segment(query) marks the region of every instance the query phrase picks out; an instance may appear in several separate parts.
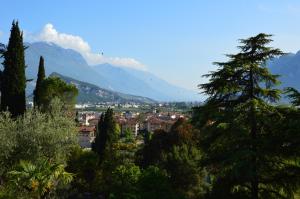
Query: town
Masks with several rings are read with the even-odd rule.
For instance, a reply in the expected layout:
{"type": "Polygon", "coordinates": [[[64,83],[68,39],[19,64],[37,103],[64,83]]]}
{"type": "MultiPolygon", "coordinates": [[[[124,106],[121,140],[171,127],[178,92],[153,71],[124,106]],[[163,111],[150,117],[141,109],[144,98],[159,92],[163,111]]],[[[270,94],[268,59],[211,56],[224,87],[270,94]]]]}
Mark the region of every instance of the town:
{"type": "MultiPolygon", "coordinates": [[[[120,135],[123,136],[126,131],[130,132],[135,139],[140,135],[142,138],[147,133],[152,133],[158,130],[163,130],[168,132],[173,124],[180,118],[188,119],[191,115],[191,110],[186,105],[183,109],[182,104],[179,110],[177,106],[171,105],[173,103],[159,103],[157,104],[148,105],[128,104],[110,104],[94,105],[88,104],[80,105],[76,105],[77,110],[76,115],[76,119],[78,127],[78,138],[80,146],[84,148],[91,148],[92,144],[94,141],[96,135],[97,125],[98,125],[100,116],[103,112],[91,111],[85,111],[84,108],[89,109],[93,107],[97,109],[98,108],[105,108],[103,109],[119,107],[120,108],[135,108],[135,110],[133,109],[125,111],[120,111],[116,112],[114,117],[119,127],[120,131],[120,135]],[[147,107],[149,108],[141,110],[142,105],[144,108],[147,107]],[[162,112],[159,110],[165,110],[162,112]]],[[[143,141],[143,139],[139,139],[141,144],[143,141]]]]}

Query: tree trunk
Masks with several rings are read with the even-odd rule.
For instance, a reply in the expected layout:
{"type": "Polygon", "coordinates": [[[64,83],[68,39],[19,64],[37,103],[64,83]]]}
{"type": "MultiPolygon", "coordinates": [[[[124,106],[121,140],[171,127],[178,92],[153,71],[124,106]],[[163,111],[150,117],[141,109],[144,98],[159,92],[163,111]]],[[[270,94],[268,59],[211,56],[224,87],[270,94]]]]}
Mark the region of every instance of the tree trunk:
{"type": "MultiPolygon", "coordinates": [[[[251,138],[252,140],[251,149],[253,153],[252,158],[252,170],[251,189],[251,198],[254,199],[258,199],[258,185],[257,166],[257,149],[256,145],[257,133],[257,124],[256,120],[255,111],[256,107],[252,102],[251,107],[250,117],[251,125],[251,138]]],[[[253,102],[254,99],[255,101],[254,86],[254,80],[252,68],[250,68],[250,100],[253,102]]]]}

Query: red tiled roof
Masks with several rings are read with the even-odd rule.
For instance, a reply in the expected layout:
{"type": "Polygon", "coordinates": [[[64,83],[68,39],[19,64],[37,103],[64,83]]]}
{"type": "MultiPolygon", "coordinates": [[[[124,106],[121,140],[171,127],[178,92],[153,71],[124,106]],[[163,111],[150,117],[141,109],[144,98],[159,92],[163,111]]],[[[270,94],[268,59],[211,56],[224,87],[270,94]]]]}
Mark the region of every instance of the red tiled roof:
{"type": "Polygon", "coordinates": [[[80,126],[78,131],[82,133],[93,132],[97,129],[96,128],[95,126],[80,126]]]}

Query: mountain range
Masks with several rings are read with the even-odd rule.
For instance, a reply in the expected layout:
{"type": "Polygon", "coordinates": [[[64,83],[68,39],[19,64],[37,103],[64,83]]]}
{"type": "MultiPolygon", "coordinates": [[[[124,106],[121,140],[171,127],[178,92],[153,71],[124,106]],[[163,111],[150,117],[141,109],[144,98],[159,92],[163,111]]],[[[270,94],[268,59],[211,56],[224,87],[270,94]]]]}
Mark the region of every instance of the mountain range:
{"type": "Polygon", "coordinates": [[[280,88],[291,87],[293,87],[300,91],[300,52],[299,50],[296,54],[292,53],[287,54],[279,57],[280,58],[275,58],[270,61],[269,60],[268,66],[270,70],[273,74],[277,74],[280,75],[279,79],[281,82],[280,88]]]}
{"type": "MultiPolygon", "coordinates": [[[[201,100],[200,95],[196,92],[173,85],[147,71],[142,71],[130,68],[126,68],[107,64],[102,64],[90,67],[80,53],[70,49],[65,49],[52,43],[40,42],[36,42],[34,43],[26,43],[27,48],[25,52],[25,58],[27,67],[26,70],[26,76],[30,79],[36,79],[39,57],[43,56],[45,60],[45,65],[46,75],[49,75],[55,72],[74,79],[92,84],[106,90],[121,93],[125,93],[130,95],[141,96],[159,101],[197,101],[201,100]]],[[[31,93],[34,86],[34,81],[29,83],[27,92],[31,93]]]]}
{"type": "MultiPolygon", "coordinates": [[[[147,101],[152,99],[158,101],[196,101],[203,100],[203,97],[195,92],[175,86],[159,78],[150,72],[115,66],[108,64],[102,64],[90,67],[80,53],[70,49],[65,49],[52,43],[40,42],[36,42],[34,43],[26,43],[27,48],[25,52],[26,62],[26,75],[28,79],[36,79],[38,66],[39,56],[43,56],[45,60],[46,75],[53,73],[59,74],[61,77],[70,78],[74,81],[77,81],[86,84],[90,84],[93,89],[103,89],[103,91],[114,93],[116,96],[121,95],[128,95],[131,100],[133,95],[134,97],[141,96],[140,99],[144,98],[147,101]]],[[[300,75],[300,51],[294,54],[290,53],[268,61],[267,66],[273,74],[277,74],[281,76],[279,78],[282,83],[280,88],[289,87],[293,87],[300,90],[300,83],[299,79],[300,75]]],[[[27,84],[27,95],[31,94],[35,85],[35,80],[27,84]]]]}
{"type": "Polygon", "coordinates": [[[77,103],[97,103],[101,102],[122,103],[126,103],[130,102],[139,103],[154,103],[155,101],[151,99],[144,97],[137,96],[125,94],[108,90],[104,89],[92,84],[76,80],[76,79],[61,75],[61,74],[57,73],[53,73],[49,75],[52,77],[58,77],[64,81],[69,84],[72,84],[76,86],[79,92],[77,99],[77,103]]]}

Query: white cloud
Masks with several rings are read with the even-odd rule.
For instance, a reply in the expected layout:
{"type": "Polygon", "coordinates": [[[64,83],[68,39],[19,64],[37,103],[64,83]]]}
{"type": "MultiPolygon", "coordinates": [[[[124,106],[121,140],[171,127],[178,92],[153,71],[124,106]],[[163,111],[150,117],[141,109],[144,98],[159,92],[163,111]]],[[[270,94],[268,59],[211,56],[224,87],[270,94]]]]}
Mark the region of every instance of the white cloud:
{"type": "Polygon", "coordinates": [[[146,66],[136,60],[132,58],[110,57],[104,56],[101,54],[93,53],[89,44],[80,37],[71,34],[61,33],[56,30],[52,24],[48,23],[44,27],[40,33],[30,36],[30,40],[36,41],[40,41],[51,42],[60,46],[67,49],[72,49],[80,53],[87,60],[88,64],[93,65],[107,63],[117,66],[124,67],[133,68],[141,70],[146,70],[146,66]]]}

